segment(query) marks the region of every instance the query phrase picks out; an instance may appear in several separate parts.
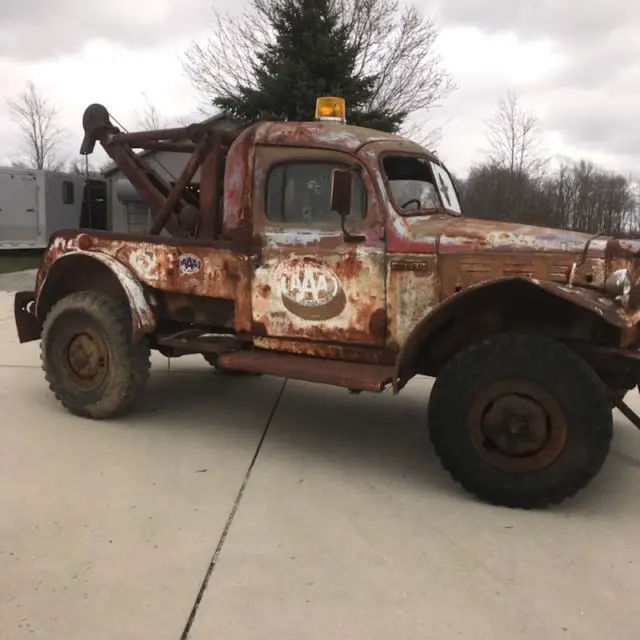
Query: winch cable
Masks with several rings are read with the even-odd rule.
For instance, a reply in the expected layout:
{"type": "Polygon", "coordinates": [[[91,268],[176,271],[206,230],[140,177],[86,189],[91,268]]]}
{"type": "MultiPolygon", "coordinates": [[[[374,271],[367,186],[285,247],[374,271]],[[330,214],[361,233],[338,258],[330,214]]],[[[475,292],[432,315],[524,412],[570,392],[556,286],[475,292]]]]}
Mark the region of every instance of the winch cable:
{"type": "MultiPolygon", "coordinates": [[[[87,225],[89,229],[93,229],[92,220],[92,191],[90,179],[89,166],[89,162],[88,155],[85,155],[85,172],[84,195],[86,199],[87,215],[87,225]]],[[[82,210],[80,216],[82,222],[82,210]]]]}

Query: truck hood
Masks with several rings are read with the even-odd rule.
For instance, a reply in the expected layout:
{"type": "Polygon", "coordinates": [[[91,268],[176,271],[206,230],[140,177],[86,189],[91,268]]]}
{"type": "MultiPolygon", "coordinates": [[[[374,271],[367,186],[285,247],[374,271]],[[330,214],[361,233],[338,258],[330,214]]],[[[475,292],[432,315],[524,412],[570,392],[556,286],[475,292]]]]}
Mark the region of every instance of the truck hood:
{"type": "Polygon", "coordinates": [[[405,221],[410,241],[414,243],[437,244],[439,253],[472,252],[523,252],[578,253],[583,251],[587,242],[591,239],[589,254],[604,254],[608,242],[611,238],[607,236],[598,236],[595,240],[593,234],[584,233],[554,228],[476,219],[443,217],[436,218],[406,218],[405,221]]]}

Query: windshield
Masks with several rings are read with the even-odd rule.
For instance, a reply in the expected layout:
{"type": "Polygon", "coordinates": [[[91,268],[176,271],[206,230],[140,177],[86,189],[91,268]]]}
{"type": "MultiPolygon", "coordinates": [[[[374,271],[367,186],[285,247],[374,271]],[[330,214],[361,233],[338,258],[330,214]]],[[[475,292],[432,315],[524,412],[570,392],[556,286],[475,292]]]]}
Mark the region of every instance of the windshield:
{"type": "Polygon", "coordinates": [[[398,156],[390,155],[383,158],[383,166],[387,179],[392,198],[396,206],[403,212],[411,213],[423,210],[444,208],[448,210],[460,214],[461,210],[452,181],[447,171],[436,163],[424,157],[410,156],[398,156]]]}

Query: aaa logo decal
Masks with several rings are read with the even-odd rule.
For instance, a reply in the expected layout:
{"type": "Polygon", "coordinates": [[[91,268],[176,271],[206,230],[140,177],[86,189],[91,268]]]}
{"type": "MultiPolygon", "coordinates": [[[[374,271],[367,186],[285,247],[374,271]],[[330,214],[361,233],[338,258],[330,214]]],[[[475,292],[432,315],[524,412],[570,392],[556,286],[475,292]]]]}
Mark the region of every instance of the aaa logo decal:
{"type": "Polygon", "coordinates": [[[281,264],[276,270],[276,278],[277,290],[286,309],[294,315],[307,320],[325,320],[339,315],[344,309],[346,305],[346,296],[336,275],[328,268],[320,264],[304,261],[292,261],[281,264]]]}
{"type": "Polygon", "coordinates": [[[202,266],[202,262],[200,258],[193,254],[183,254],[179,260],[179,266],[180,272],[187,275],[191,275],[196,273],[200,271],[202,266]]]}

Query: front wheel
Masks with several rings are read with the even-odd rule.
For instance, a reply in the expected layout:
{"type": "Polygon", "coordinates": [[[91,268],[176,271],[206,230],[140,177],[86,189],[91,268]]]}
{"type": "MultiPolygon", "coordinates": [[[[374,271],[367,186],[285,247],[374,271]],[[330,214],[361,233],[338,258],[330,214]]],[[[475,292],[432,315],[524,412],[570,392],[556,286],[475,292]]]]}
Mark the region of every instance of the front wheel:
{"type": "Polygon", "coordinates": [[[507,334],[492,337],[461,352],[444,367],[434,385],[429,404],[429,429],[434,448],[443,465],[465,490],[490,503],[517,508],[542,508],[570,497],[586,486],[599,472],[608,454],[613,430],[611,404],[603,384],[586,362],[564,345],[544,336],[507,334]]]}
{"type": "Polygon", "coordinates": [[[144,390],[150,372],[150,352],[146,341],[132,342],[129,309],[125,303],[95,291],[83,291],[68,295],[56,303],[47,316],[43,328],[41,344],[41,354],[42,366],[50,388],[62,405],[75,415],[96,419],[111,418],[122,414],[129,410],[144,390]]]}

